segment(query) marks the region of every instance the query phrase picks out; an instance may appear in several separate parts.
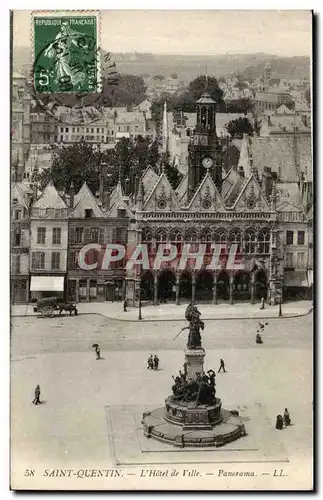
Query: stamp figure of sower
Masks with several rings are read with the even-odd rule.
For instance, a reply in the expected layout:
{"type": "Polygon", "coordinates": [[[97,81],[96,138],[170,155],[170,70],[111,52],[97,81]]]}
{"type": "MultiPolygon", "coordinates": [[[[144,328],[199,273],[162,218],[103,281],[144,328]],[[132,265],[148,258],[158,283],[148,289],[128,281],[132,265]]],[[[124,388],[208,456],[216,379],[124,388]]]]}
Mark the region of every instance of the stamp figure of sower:
{"type": "Polygon", "coordinates": [[[56,76],[55,80],[57,84],[64,82],[71,82],[73,86],[79,87],[84,83],[86,76],[85,71],[80,71],[79,66],[75,68],[71,66],[71,52],[73,47],[78,48],[80,41],[83,38],[82,33],[72,30],[67,21],[62,23],[60,32],[56,36],[55,40],[48,46],[44,53],[44,56],[54,60],[54,65],[56,72],[56,76]]]}

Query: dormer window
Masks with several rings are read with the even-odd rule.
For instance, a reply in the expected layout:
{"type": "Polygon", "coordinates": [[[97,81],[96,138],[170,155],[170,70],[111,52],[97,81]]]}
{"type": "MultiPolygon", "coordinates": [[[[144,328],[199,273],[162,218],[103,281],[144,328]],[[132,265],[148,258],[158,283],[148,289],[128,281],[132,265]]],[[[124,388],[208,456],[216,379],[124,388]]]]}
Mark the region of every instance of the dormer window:
{"type": "Polygon", "coordinates": [[[93,210],[91,209],[85,209],[85,218],[91,218],[93,215],[93,210]]]}

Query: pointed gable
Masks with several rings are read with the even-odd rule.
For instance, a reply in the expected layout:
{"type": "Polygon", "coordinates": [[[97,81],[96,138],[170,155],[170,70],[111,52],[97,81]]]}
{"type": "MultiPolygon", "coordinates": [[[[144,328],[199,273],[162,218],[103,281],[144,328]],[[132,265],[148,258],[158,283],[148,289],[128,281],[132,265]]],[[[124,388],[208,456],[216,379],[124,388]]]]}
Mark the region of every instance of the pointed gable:
{"type": "Polygon", "coordinates": [[[186,173],[184,177],[182,179],[175,192],[180,205],[185,205],[187,200],[188,182],[188,173],[186,173]]]}
{"type": "Polygon", "coordinates": [[[123,199],[123,193],[122,186],[120,181],[118,181],[117,185],[112,192],[110,196],[110,207],[112,207],[118,200],[123,199]]]}
{"type": "Polygon", "coordinates": [[[241,177],[237,171],[233,166],[229,171],[223,179],[222,186],[222,193],[223,199],[225,199],[229,193],[232,188],[241,177]]]}
{"type": "Polygon", "coordinates": [[[206,212],[225,210],[224,204],[211,176],[208,172],[203,179],[201,183],[198,187],[188,207],[189,211],[208,211],[206,212]]]}
{"type": "Polygon", "coordinates": [[[42,194],[38,200],[34,203],[34,208],[43,208],[66,209],[67,207],[65,203],[58,193],[52,182],[50,182],[45,188],[42,194]]]}
{"type": "Polygon", "coordinates": [[[178,201],[174,192],[164,171],[160,176],[151,193],[146,201],[144,205],[144,211],[167,211],[178,210],[180,209],[178,201]]]}
{"type": "Polygon", "coordinates": [[[92,193],[85,182],[76,196],[76,203],[74,202],[74,209],[71,215],[74,218],[85,218],[85,210],[92,209],[92,216],[97,218],[104,217],[103,213],[96,200],[92,193]]]}
{"type": "Polygon", "coordinates": [[[126,202],[120,198],[116,202],[113,206],[111,206],[107,214],[108,219],[109,218],[115,218],[119,217],[119,210],[123,210],[128,218],[132,219],[134,218],[134,214],[126,202]]]}
{"type": "Polygon", "coordinates": [[[146,170],[142,176],[140,180],[140,182],[142,182],[144,193],[144,199],[147,199],[156,183],[157,183],[159,177],[155,171],[153,170],[151,166],[148,166],[146,170]]]}
{"type": "Polygon", "coordinates": [[[270,211],[270,206],[261,190],[260,186],[255,176],[252,173],[242,188],[240,193],[237,199],[232,208],[236,211],[254,212],[255,211],[270,211]]]}

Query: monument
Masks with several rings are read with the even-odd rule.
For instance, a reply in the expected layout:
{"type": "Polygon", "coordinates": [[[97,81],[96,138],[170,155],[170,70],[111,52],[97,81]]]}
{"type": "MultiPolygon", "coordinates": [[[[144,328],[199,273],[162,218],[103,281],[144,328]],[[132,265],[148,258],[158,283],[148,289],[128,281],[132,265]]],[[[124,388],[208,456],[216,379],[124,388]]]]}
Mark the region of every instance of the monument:
{"type": "Polygon", "coordinates": [[[179,370],[179,375],[173,378],[172,394],[165,401],[165,406],[143,414],[142,422],[144,435],[148,438],[152,438],[162,442],[170,444],[176,447],[196,447],[200,448],[213,446],[218,447],[246,435],[245,427],[237,413],[222,409],[221,399],[216,396],[215,372],[211,370],[204,372],[204,365],[205,351],[202,345],[201,332],[204,328],[204,323],[200,318],[201,314],[195,305],[191,304],[186,308],[185,317],[189,321],[189,326],[182,329],[178,335],[184,330],[188,329],[189,331],[183,371],[179,370]]]}

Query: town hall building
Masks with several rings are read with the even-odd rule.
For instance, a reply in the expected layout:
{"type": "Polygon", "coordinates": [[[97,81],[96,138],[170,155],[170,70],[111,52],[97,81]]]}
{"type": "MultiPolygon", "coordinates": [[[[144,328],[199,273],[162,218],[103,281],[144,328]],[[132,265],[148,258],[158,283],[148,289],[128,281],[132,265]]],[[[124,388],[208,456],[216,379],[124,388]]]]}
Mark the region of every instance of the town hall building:
{"type": "Polygon", "coordinates": [[[172,188],[164,171],[158,175],[149,167],[142,177],[132,207],[134,215],[128,230],[128,245],[147,244],[150,263],[150,269],[143,269],[139,264],[128,270],[126,277],[126,296],[130,304],[135,304],[139,297],[157,304],[161,301],[171,300],[179,303],[192,300],[213,302],[226,301],[232,304],[237,301],[260,301],[263,296],[270,304],[276,304],[287,290],[305,293],[311,289],[310,243],[311,239],[312,175],[311,144],[307,137],[302,137],[302,144],[295,144],[295,137],[244,137],[238,165],[225,174],[222,168],[221,148],[216,131],[216,102],[205,92],[197,102],[196,128],[190,138],[187,173],[176,190],[172,188]],[[193,253],[201,245],[205,244],[205,254],[201,266],[188,265],[183,269],[178,266],[184,243],[191,245],[190,249],[193,253]],[[162,269],[154,269],[153,263],[159,246],[170,242],[178,247],[177,257],[170,262],[164,263],[162,269]],[[219,269],[208,269],[212,257],[213,247],[215,243],[222,244],[219,269]],[[244,265],[227,267],[231,246],[236,249],[235,260],[244,265]]]}

